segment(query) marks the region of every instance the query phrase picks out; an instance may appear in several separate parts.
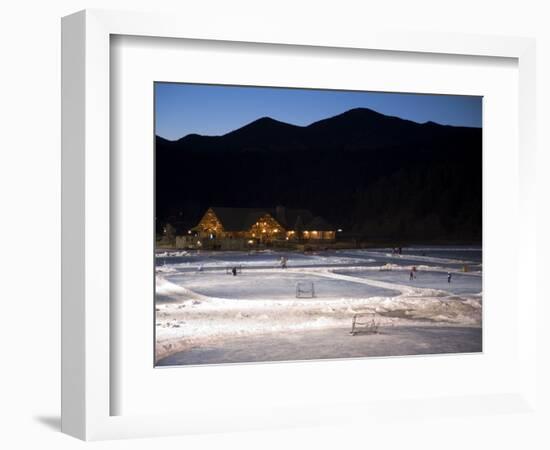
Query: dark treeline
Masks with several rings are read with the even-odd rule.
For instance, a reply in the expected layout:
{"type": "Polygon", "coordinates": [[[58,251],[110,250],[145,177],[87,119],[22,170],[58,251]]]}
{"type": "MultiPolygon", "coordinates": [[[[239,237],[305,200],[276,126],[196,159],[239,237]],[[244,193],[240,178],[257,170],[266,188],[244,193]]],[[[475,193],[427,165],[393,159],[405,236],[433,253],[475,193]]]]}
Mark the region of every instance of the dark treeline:
{"type": "Polygon", "coordinates": [[[480,129],[444,126],[432,123],[420,124],[379,114],[367,109],[357,109],[303,128],[264,118],[226,135],[217,137],[188,136],[177,141],[169,141],[156,137],[156,211],[158,228],[169,221],[184,228],[194,226],[208,206],[257,207],[273,207],[280,204],[292,208],[306,208],[323,217],[339,228],[374,239],[480,241],[482,208],[482,142],[480,129]]]}

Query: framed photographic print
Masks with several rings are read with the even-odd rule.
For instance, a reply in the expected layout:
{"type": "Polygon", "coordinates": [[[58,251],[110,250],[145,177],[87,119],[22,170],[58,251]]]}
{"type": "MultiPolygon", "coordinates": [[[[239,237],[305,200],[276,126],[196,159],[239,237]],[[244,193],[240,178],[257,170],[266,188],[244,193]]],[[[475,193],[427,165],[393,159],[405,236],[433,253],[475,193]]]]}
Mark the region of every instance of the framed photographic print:
{"type": "Polygon", "coordinates": [[[395,401],[403,405],[398,415],[434,410],[439,415],[493,414],[506,407],[521,414],[537,394],[533,382],[536,356],[529,350],[536,340],[529,270],[521,261],[530,260],[535,247],[531,176],[533,169],[534,43],[529,39],[377,32],[330,35],[265,29],[221,27],[212,32],[191,20],[159,15],[87,11],[63,18],[63,416],[62,431],[86,440],[341,423],[362,424],[366,418],[393,420],[395,401]]]}
{"type": "Polygon", "coordinates": [[[447,353],[482,351],[482,96],[468,96],[188,84],[157,82],[155,88],[155,260],[156,366],[447,353]]]}

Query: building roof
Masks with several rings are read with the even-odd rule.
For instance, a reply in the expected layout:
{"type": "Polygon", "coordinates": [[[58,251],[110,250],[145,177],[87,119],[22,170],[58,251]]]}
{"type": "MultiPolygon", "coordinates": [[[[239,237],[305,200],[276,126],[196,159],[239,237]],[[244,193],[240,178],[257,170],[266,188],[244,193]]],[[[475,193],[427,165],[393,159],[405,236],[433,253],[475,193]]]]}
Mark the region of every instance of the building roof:
{"type": "Polygon", "coordinates": [[[312,221],[314,217],[312,213],[308,210],[302,209],[288,209],[284,208],[284,219],[281,219],[284,221],[283,226],[289,229],[294,230],[299,228],[303,229],[307,229],[307,225],[312,221]]]}
{"type": "Polygon", "coordinates": [[[268,211],[254,208],[238,208],[216,207],[211,207],[215,214],[222,224],[224,231],[247,231],[262,216],[268,213],[268,211]]]}
{"type": "Polygon", "coordinates": [[[280,209],[266,208],[267,209],[253,208],[210,207],[222,224],[225,231],[247,231],[263,216],[268,214],[272,217],[284,228],[288,230],[295,230],[299,228],[303,230],[330,231],[335,229],[328,222],[319,216],[315,217],[309,210],[303,209],[288,209],[284,208],[280,209]]]}
{"type": "Polygon", "coordinates": [[[315,231],[333,231],[334,229],[327,221],[322,218],[318,216],[317,215],[305,228],[305,229],[315,231]]]}

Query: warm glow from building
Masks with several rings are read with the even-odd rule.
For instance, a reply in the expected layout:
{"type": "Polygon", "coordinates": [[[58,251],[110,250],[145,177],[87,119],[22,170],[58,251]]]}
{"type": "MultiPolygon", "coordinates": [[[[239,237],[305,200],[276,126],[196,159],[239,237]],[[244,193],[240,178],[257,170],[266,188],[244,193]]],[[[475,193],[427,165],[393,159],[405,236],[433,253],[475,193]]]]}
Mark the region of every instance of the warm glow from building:
{"type": "MultiPolygon", "coordinates": [[[[213,209],[209,208],[197,226],[186,233],[197,236],[201,241],[197,242],[198,247],[203,246],[208,242],[216,240],[237,239],[242,239],[242,244],[248,243],[248,245],[259,244],[274,243],[283,238],[287,241],[299,239],[312,240],[316,241],[321,239],[326,240],[335,238],[336,231],[302,230],[292,230],[286,229],[286,225],[277,221],[271,214],[265,213],[260,217],[247,229],[226,230],[225,225],[217,216],[213,209]]],[[[338,232],[343,231],[338,228],[338,232]]]]}

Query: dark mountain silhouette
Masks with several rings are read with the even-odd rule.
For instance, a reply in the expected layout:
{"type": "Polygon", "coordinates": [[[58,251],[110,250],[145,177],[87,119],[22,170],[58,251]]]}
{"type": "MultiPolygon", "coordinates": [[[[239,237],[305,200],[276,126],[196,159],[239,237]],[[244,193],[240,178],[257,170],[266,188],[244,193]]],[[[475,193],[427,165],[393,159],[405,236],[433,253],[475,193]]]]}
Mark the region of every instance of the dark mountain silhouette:
{"type": "Polygon", "coordinates": [[[180,222],[185,228],[194,225],[207,207],[214,204],[232,207],[263,207],[281,204],[293,208],[308,208],[337,226],[371,238],[430,240],[479,240],[481,236],[481,193],[482,130],[477,128],[445,126],[432,122],[422,124],[384,115],[366,108],[358,108],[304,127],[287,124],[265,117],[222,136],[188,135],[176,141],[169,141],[160,137],[156,138],[156,204],[158,224],[180,222]]]}

